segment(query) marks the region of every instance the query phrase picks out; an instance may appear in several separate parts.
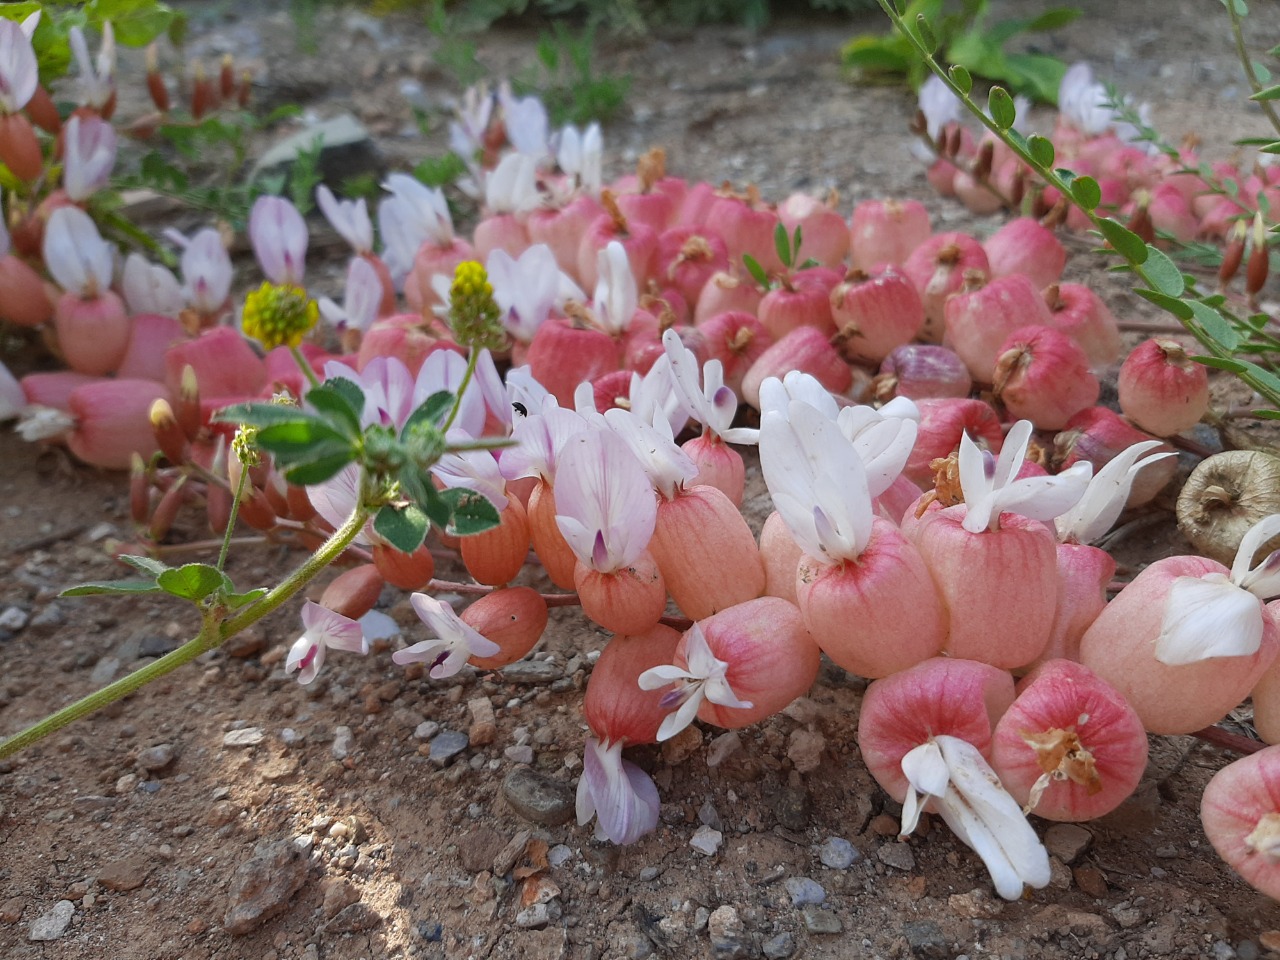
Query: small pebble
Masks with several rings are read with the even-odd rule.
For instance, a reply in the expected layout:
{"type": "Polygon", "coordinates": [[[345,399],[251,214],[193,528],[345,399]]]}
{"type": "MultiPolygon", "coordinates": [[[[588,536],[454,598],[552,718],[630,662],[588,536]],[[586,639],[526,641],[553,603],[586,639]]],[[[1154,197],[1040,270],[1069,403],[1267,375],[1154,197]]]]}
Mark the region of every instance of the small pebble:
{"type": "Polygon", "coordinates": [[[335,727],[331,751],[332,757],[339,762],[348,757],[354,742],[354,737],[351,728],[344,725],[335,727]]]}
{"type": "Polygon", "coordinates": [[[750,956],[751,945],[745,925],[734,907],[727,905],[721,905],[711,912],[707,920],[707,924],[713,955],[721,960],[736,960],[750,956]]]}
{"type": "Polygon", "coordinates": [[[500,675],[504,682],[516,684],[544,684],[563,678],[563,669],[552,661],[542,661],[524,660],[512,663],[501,668],[500,675]]]}
{"type": "Polygon", "coordinates": [[[440,724],[434,721],[423,721],[417,725],[414,731],[415,740],[428,741],[435,737],[440,730],[440,724]]]}
{"type": "Polygon", "coordinates": [[[230,731],[223,736],[223,747],[240,748],[246,748],[259,745],[265,737],[265,731],[259,727],[249,727],[242,729],[230,731]]]}
{"type": "Polygon", "coordinates": [[[785,931],[765,941],[762,946],[763,955],[770,960],[783,960],[792,956],[795,951],[795,943],[793,935],[785,931]]]}
{"type": "Polygon", "coordinates": [[[30,926],[28,939],[34,942],[58,940],[66,931],[75,913],[75,905],[69,900],[59,900],[52,908],[35,919],[30,926]]]}
{"type": "Polygon", "coordinates": [[[844,838],[832,836],[826,839],[818,849],[819,858],[822,864],[830,869],[843,870],[847,869],[860,858],[860,854],[852,844],[844,838]]]}
{"type": "Polygon", "coordinates": [[[648,882],[654,880],[659,876],[660,872],[658,868],[653,866],[647,866],[639,870],[638,879],[643,882],[648,882]]]}
{"type": "Polygon", "coordinates": [[[723,840],[723,833],[708,826],[701,825],[690,840],[690,845],[704,855],[711,856],[717,852],[723,840]]]}
{"type": "Polygon", "coordinates": [[[553,868],[561,866],[573,858],[573,850],[565,844],[557,844],[548,851],[548,862],[553,868]]]}
{"type": "Polygon", "coordinates": [[[167,768],[174,760],[177,754],[172,744],[160,744],[145,749],[139,753],[137,763],[142,769],[148,772],[157,772],[167,768]]]}
{"type": "Polygon", "coordinates": [[[469,742],[468,735],[457,731],[443,729],[430,742],[429,760],[441,766],[446,765],[460,754],[466,750],[469,742]]]}
{"type": "Polygon", "coordinates": [[[812,934],[839,934],[842,930],[842,924],[839,918],[830,911],[814,905],[804,906],[802,913],[803,921],[807,931],[812,934]]]}
{"type": "Polygon", "coordinates": [[[0,613],[0,630],[16,633],[22,630],[27,624],[29,618],[27,612],[16,606],[9,606],[0,613]]]}
{"type": "Polygon", "coordinates": [[[891,867],[905,871],[912,871],[915,867],[914,855],[909,845],[902,842],[894,842],[882,845],[878,851],[878,859],[883,863],[891,867]]]}
{"type": "Polygon", "coordinates": [[[514,763],[521,764],[533,764],[534,756],[533,748],[528,745],[521,745],[519,746],[512,746],[505,749],[504,754],[508,760],[514,763]]]}
{"type": "Polygon", "coordinates": [[[712,768],[716,767],[741,749],[742,745],[740,737],[736,731],[729,731],[715,737],[711,742],[707,751],[707,765],[712,768]]]}
{"type": "Polygon", "coordinates": [[[784,882],[784,886],[791,900],[792,906],[819,905],[825,901],[826,893],[822,886],[812,879],[803,877],[789,877],[784,882]]]}
{"type": "Polygon", "coordinates": [[[1066,864],[1074,863],[1089,847],[1094,839],[1092,833],[1085,828],[1073,823],[1057,823],[1048,828],[1044,837],[1044,844],[1048,852],[1066,864]]]}

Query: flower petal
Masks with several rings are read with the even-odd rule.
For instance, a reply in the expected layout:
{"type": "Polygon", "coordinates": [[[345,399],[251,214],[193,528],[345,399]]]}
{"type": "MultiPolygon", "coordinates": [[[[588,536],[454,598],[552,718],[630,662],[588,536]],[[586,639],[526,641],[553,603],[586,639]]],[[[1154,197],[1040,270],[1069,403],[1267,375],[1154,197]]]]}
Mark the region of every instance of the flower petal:
{"type": "Polygon", "coordinates": [[[1155,642],[1155,658],[1160,662],[1172,666],[1194,663],[1215,657],[1250,656],[1261,646],[1264,627],[1264,608],[1261,600],[1250,592],[1237,586],[1220,574],[1209,574],[1203,577],[1180,577],[1175,580],[1168,595],[1161,631],[1155,642]]]}
{"type": "Polygon", "coordinates": [[[1273,538],[1280,534],[1280,514],[1273,514],[1255,523],[1245,534],[1240,543],[1233,563],[1231,578],[1233,582],[1243,586],[1243,582],[1249,575],[1254,556],[1261,547],[1273,538]]]}
{"type": "Polygon", "coordinates": [[[647,669],[638,676],[637,683],[640,689],[648,691],[659,689],[674,682],[687,679],[695,679],[693,674],[688,671],[673,665],[660,665],[655,667],[647,669]]]}
{"type": "Polygon", "coordinates": [[[655,784],[637,767],[621,758],[622,741],[605,747],[594,739],[588,739],[584,753],[583,775],[579,785],[578,818],[580,824],[589,821],[593,812],[599,819],[599,832],[612,842],[622,845],[633,843],[656,828],[660,803],[655,784]],[[586,797],[581,786],[586,783],[586,797]]]}
{"type": "Polygon", "coordinates": [[[675,736],[692,723],[705,696],[705,692],[702,685],[698,685],[697,689],[692,691],[675,712],[668,714],[659,727],[656,737],[656,742],[663,742],[675,736]]]}

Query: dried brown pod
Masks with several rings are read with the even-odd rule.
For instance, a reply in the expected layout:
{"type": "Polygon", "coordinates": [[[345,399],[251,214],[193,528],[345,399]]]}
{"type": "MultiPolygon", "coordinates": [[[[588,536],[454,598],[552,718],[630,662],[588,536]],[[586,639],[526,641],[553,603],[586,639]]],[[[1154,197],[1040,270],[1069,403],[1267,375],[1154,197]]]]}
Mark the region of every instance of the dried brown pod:
{"type": "MultiPolygon", "coordinates": [[[[1230,566],[1233,562],[1243,536],[1256,523],[1263,518],[1280,512],[1280,458],[1261,451],[1235,450],[1216,454],[1202,461],[1190,475],[1178,499],[1176,509],[1178,526],[1191,543],[1204,555],[1230,566]]],[[[1280,536],[1263,546],[1253,558],[1255,562],[1280,547],[1280,536]]]]}

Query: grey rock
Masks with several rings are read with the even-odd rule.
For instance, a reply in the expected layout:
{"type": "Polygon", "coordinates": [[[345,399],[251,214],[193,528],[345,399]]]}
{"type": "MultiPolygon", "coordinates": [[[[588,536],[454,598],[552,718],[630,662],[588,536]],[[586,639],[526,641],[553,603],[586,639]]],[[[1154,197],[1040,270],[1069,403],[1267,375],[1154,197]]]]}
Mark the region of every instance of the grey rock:
{"type": "Polygon", "coordinates": [[[772,799],[772,806],[779,823],[788,830],[801,831],[807,828],[811,814],[811,801],[808,793],[802,788],[784,787],[777,792],[772,799]]]}
{"type": "Polygon", "coordinates": [[[223,746],[233,748],[247,748],[259,745],[265,737],[264,729],[257,727],[249,727],[243,729],[230,731],[224,735],[223,746]]]}
{"type": "Polygon", "coordinates": [[[515,920],[516,926],[522,929],[531,930],[544,929],[553,918],[551,914],[559,912],[549,903],[536,903],[518,912],[515,920]]]}
{"type": "Polygon", "coordinates": [[[140,639],[137,658],[157,658],[173,651],[180,645],[181,641],[176,638],[172,638],[162,635],[148,635],[140,639]]]}
{"type": "Polygon", "coordinates": [[[770,960],[784,960],[795,953],[795,943],[793,935],[785,931],[765,941],[762,945],[763,955],[770,960]]]}
{"type": "Polygon", "coordinates": [[[949,944],[941,928],[936,922],[929,920],[907,921],[903,926],[903,934],[915,956],[926,958],[945,958],[950,956],[949,944]]]}
{"type": "Polygon", "coordinates": [[[469,743],[468,735],[462,732],[445,729],[440,732],[431,740],[429,758],[432,762],[442,766],[446,765],[459,755],[465,751],[469,743]]]}
{"type": "Polygon", "coordinates": [[[548,862],[554,868],[561,866],[573,858],[573,850],[565,844],[558,844],[550,848],[548,855],[548,862]]]}
{"type": "Polygon", "coordinates": [[[881,846],[877,853],[878,859],[883,863],[891,867],[905,871],[914,870],[915,866],[914,854],[908,844],[901,842],[891,842],[881,846]]]}
{"type": "Polygon", "coordinates": [[[718,850],[723,840],[723,833],[703,824],[695,832],[690,841],[690,845],[699,852],[707,856],[713,856],[718,850]]]}
{"type": "Polygon", "coordinates": [[[1236,949],[1236,956],[1241,960],[1258,960],[1260,955],[1259,944],[1249,940],[1244,940],[1237,944],[1236,949]]]}
{"type": "Polygon", "coordinates": [[[728,905],[723,905],[716,908],[709,916],[707,924],[713,956],[721,960],[740,960],[750,955],[751,943],[744,924],[735,908],[728,905]]]}
{"type": "Polygon", "coordinates": [[[72,810],[79,815],[113,807],[117,802],[117,798],[100,795],[82,795],[75,798],[72,802],[72,810]]]}
{"type": "Polygon", "coordinates": [[[343,114],[308,127],[281,140],[263,155],[254,166],[250,179],[256,179],[265,173],[289,167],[302,155],[311,152],[318,139],[320,143],[319,171],[325,180],[332,183],[339,183],[358,175],[381,170],[383,163],[379,150],[366,129],[350,114],[343,114]]]}
{"type": "Polygon", "coordinates": [[[654,880],[659,876],[660,872],[658,868],[653,866],[647,866],[639,870],[638,879],[643,882],[648,882],[654,880]]]}
{"type": "Polygon", "coordinates": [[[428,741],[435,737],[440,730],[440,724],[434,721],[424,721],[418,724],[414,731],[414,736],[416,740],[428,741]]]}
{"type": "Polygon", "coordinates": [[[0,612],[0,630],[6,631],[10,633],[16,633],[20,631],[27,625],[29,618],[28,613],[20,607],[10,606],[0,612]]]}
{"type": "Polygon", "coordinates": [[[698,812],[698,818],[701,823],[715,830],[723,831],[723,824],[721,818],[712,801],[708,799],[703,804],[698,812]]]}
{"type": "Polygon", "coordinates": [[[647,938],[638,934],[634,934],[622,938],[619,945],[623,955],[628,960],[646,960],[653,955],[653,946],[647,938]]]}
{"type": "Polygon", "coordinates": [[[32,923],[29,931],[28,940],[37,942],[58,940],[66,931],[74,915],[75,909],[73,902],[69,900],[60,900],[48,911],[39,916],[32,923]]]}
{"type": "Polygon", "coordinates": [[[113,656],[105,656],[98,660],[90,674],[90,683],[96,686],[102,686],[112,681],[120,669],[121,661],[113,656]]]}
{"type": "Polygon", "coordinates": [[[849,841],[843,838],[833,836],[826,839],[818,848],[819,858],[823,865],[831,869],[842,870],[848,869],[851,865],[861,858],[861,854],[857,850],[849,841]]]}
{"type": "Polygon", "coordinates": [[[531,764],[534,759],[534,752],[532,747],[528,745],[521,745],[508,747],[504,751],[504,756],[513,763],[522,764],[531,764]]]}
{"type": "Polygon", "coordinates": [[[33,616],[28,625],[28,630],[32,633],[38,635],[47,635],[55,631],[65,623],[66,619],[64,608],[55,602],[51,602],[39,612],[33,616]]]}
{"type": "Polygon", "coordinates": [[[717,767],[732,755],[740,750],[742,746],[741,740],[736,731],[729,731],[715,737],[708,746],[707,755],[707,765],[712,768],[717,767]]]}
{"type": "Polygon", "coordinates": [[[333,741],[331,747],[331,754],[335,760],[340,761],[348,757],[354,742],[354,737],[351,728],[344,725],[335,727],[333,741]]]}
{"type": "Polygon", "coordinates": [[[1072,864],[1088,849],[1093,840],[1093,834],[1084,827],[1071,823],[1058,823],[1049,827],[1044,836],[1044,844],[1050,855],[1055,856],[1064,863],[1072,864]]]}
{"type": "Polygon", "coordinates": [[[563,678],[563,669],[552,661],[544,661],[522,660],[504,666],[500,671],[500,676],[505,682],[517,684],[544,684],[563,678]]]}
{"type": "Polygon", "coordinates": [[[558,826],[568,822],[574,814],[576,797],[575,791],[570,785],[542,774],[532,768],[523,766],[517,768],[504,779],[502,787],[503,795],[518,814],[529,821],[547,826],[558,826]]]}
{"type": "Polygon", "coordinates": [[[238,866],[232,877],[228,892],[228,905],[223,922],[224,930],[233,935],[244,935],[285,910],[293,897],[307,881],[308,859],[290,841],[277,841],[258,845],[251,858],[238,866]]]}
{"type": "Polygon", "coordinates": [[[153,746],[145,749],[139,753],[137,760],[138,765],[147,772],[157,772],[163,770],[172,764],[177,756],[174,746],[166,743],[153,746]]]}
{"type": "Polygon", "coordinates": [[[802,910],[802,916],[805,927],[808,932],[815,935],[836,934],[842,932],[842,924],[839,918],[831,911],[815,905],[807,905],[802,910]]]}
{"type": "Polygon", "coordinates": [[[789,877],[784,882],[784,886],[791,900],[792,906],[819,905],[825,901],[826,893],[823,887],[812,879],[803,877],[789,877]]]}

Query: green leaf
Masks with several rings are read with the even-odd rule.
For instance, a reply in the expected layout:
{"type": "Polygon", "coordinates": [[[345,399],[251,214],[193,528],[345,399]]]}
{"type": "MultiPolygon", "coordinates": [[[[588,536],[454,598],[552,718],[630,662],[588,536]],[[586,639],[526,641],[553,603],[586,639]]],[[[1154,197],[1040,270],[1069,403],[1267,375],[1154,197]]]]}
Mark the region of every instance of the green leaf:
{"type": "Polygon", "coordinates": [[[1079,176],[1072,181],[1071,186],[1072,196],[1081,207],[1088,211],[1095,209],[1101,199],[1101,193],[1099,185],[1091,176],[1079,176]]]}
{"type": "Polygon", "coordinates": [[[1142,265],[1149,255],[1149,248],[1141,238],[1114,219],[1104,217],[1100,222],[1101,232],[1108,243],[1122,256],[1131,263],[1142,265]]]}
{"type": "Polygon", "coordinates": [[[348,448],[341,452],[326,452],[314,458],[286,467],[283,472],[285,479],[290,483],[301,486],[321,483],[331,478],[354,460],[354,452],[348,448]]]}
{"type": "Polygon", "coordinates": [[[170,568],[160,561],[150,557],[137,555],[121,555],[116,558],[126,564],[154,578],[170,568]]]}
{"type": "Polygon", "coordinates": [[[791,243],[791,263],[787,266],[796,267],[803,240],[802,226],[798,223],[795,228],[791,243]]]}
{"type": "Polygon", "coordinates": [[[1174,296],[1169,296],[1163,293],[1146,288],[1135,288],[1133,292],[1177,317],[1181,320],[1188,320],[1193,316],[1186,302],[1174,296]]]}
{"type": "Polygon", "coordinates": [[[1011,128],[1016,119],[1016,110],[1011,95],[1002,87],[996,86],[991,88],[988,99],[988,106],[991,118],[1002,131],[1006,131],[1011,128]]]}
{"type": "Polygon", "coordinates": [[[1248,373],[1261,382],[1264,388],[1270,391],[1273,397],[1280,397],[1280,377],[1268,370],[1250,361],[1244,361],[1243,365],[1248,373]]]}
{"type": "Polygon", "coordinates": [[[214,566],[201,563],[191,563],[164,571],[156,580],[158,587],[169,594],[196,602],[200,601],[220,590],[234,588],[228,578],[214,566]]]}
{"type": "Polygon", "coordinates": [[[290,422],[260,428],[255,438],[257,445],[273,454],[283,462],[294,462],[315,459],[319,456],[333,455],[345,450],[354,458],[355,448],[353,441],[322,420],[317,419],[313,421],[290,422]],[[308,451],[316,450],[316,456],[308,456],[308,451]]]}
{"type": "Polygon", "coordinates": [[[1245,0],[1220,0],[1229,11],[1233,9],[1237,17],[1246,17],[1248,14],[1248,7],[1245,0]]]}
{"type": "Polygon", "coordinates": [[[451,521],[452,506],[433,485],[428,485],[423,493],[415,501],[420,508],[425,512],[432,523],[442,530],[446,529],[451,521]]]}
{"type": "Polygon", "coordinates": [[[744,254],[743,259],[744,265],[751,276],[761,287],[766,289],[770,286],[768,275],[762,266],[754,257],[749,254],[744,254]]]}
{"type": "Polygon", "coordinates": [[[355,383],[344,378],[331,378],[320,386],[312,388],[306,395],[307,403],[321,413],[329,415],[325,418],[351,440],[359,438],[362,433],[361,415],[364,404],[364,395],[355,383]]]}
{"type": "Polygon", "coordinates": [[[1255,61],[1252,64],[1252,68],[1258,80],[1262,83],[1268,83],[1272,78],[1271,71],[1262,63],[1255,61]]]}
{"type": "Polygon", "coordinates": [[[1239,361],[1227,358],[1222,358],[1211,356],[1194,356],[1190,359],[1205,366],[1224,370],[1238,374],[1246,372],[1247,368],[1245,364],[1239,361]]]}
{"type": "Polygon", "coordinates": [[[1051,9],[1036,17],[1027,24],[1025,30],[1033,32],[1042,32],[1061,28],[1073,22],[1080,16],[1082,11],[1077,8],[1069,8],[1062,7],[1051,9]]]}
{"type": "Polygon", "coordinates": [[[259,587],[243,593],[233,593],[226,595],[223,599],[229,609],[238,609],[251,603],[259,599],[268,592],[267,588],[259,587]]]}
{"type": "Polygon", "coordinates": [[[1035,162],[1046,168],[1051,168],[1055,159],[1055,150],[1051,141],[1042,136],[1033,134],[1027,139],[1027,148],[1035,162]]]}
{"type": "Polygon", "coordinates": [[[1011,84],[1016,91],[1043,103],[1056,104],[1058,91],[1067,66],[1055,57],[1032,53],[1011,53],[1004,56],[1005,74],[1002,79],[1011,84]]]}
{"type": "Polygon", "coordinates": [[[968,95],[972,89],[973,81],[970,73],[963,65],[955,64],[949,68],[949,75],[955,85],[960,89],[963,94],[968,95]]]}
{"type": "Polygon", "coordinates": [[[440,496],[450,505],[451,519],[447,529],[450,534],[461,536],[473,535],[487,531],[499,525],[500,521],[499,513],[492,503],[480,493],[464,488],[452,488],[441,491],[440,496]]]}
{"type": "Polygon", "coordinates": [[[156,581],[118,580],[112,581],[90,582],[65,589],[59,593],[58,597],[74,597],[100,595],[147,594],[162,592],[156,581]]]}
{"type": "Polygon", "coordinates": [[[448,391],[439,391],[429,396],[407,419],[400,435],[402,441],[406,440],[419,425],[425,423],[437,428],[441,426],[444,418],[453,405],[454,395],[448,391]]]}
{"type": "Polygon", "coordinates": [[[848,43],[841,51],[842,65],[848,69],[869,74],[905,74],[911,62],[907,54],[904,41],[899,41],[897,37],[883,38],[876,36],[866,36],[856,38],[848,43]]]}
{"type": "Polygon", "coordinates": [[[1180,297],[1186,289],[1185,279],[1181,271],[1173,261],[1162,251],[1148,244],[1147,257],[1143,264],[1145,274],[1158,291],[1170,297],[1180,297]]]}
{"type": "Polygon", "coordinates": [[[213,422],[265,427],[286,423],[311,421],[318,423],[323,422],[315,415],[295,406],[260,402],[252,402],[230,405],[215,412],[212,417],[213,422]]]}
{"type": "Polygon", "coordinates": [[[916,31],[923,45],[928,53],[932,54],[938,49],[938,41],[927,19],[924,14],[918,14],[915,20],[916,31]]]}
{"type": "Polygon", "coordinates": [[[1251,95],[1249,99],[1256,101],[1270,101],[1280,99],[1280,83],[1263,89],[1251,95]]]}
{"type": "Polygon", "coordinates": [[[1185,302],[1195,319],[1210,337],[1220,344],[1225,351],[1233,352],[1240,346],[1240,337],[1235,329],[1220,311],[1200,301],[1186,300],[1185,302]]]}
{"type": "Polygon", "coordinates": [[[1260,419],[1275,420],[1280,420],[1280,410],[1270,409],[1260,409],[1252,411],[1252,415],[1260,419]]]}
{"type": "Polygon", "coordinates": [[[396,549],[404,553],[412,553],[420,547],[424,541],[430,525],[427,514],[416,505],[411,504],[400,508],[385,506],[379,510],[374,521],[374,530],[396,549]]]}
{"type": "Polygon", "coordinates": [[[1270,143],[1267,145],[1260,148],[1260,152],[1271,154],[1280,154],[1280,141],[1276,141],[1270,143]]]}
{"type": "Polygon", "coordinates": [[[775,225],[774,238],[775,250],[780,261],[786,267],[790,267],[792,254],[790,246],[790,242],[785,225],[780,222],[775,225]]]}
{"type": "Polygon", "coordinates": [[[111,22],[117,42],[126,46],[137,47],[145,46],[170,29],[175,16],[174,11],[165,4],[152,0],[91,0],[85,7],[86,12],[95,23],[111,22]]]}

